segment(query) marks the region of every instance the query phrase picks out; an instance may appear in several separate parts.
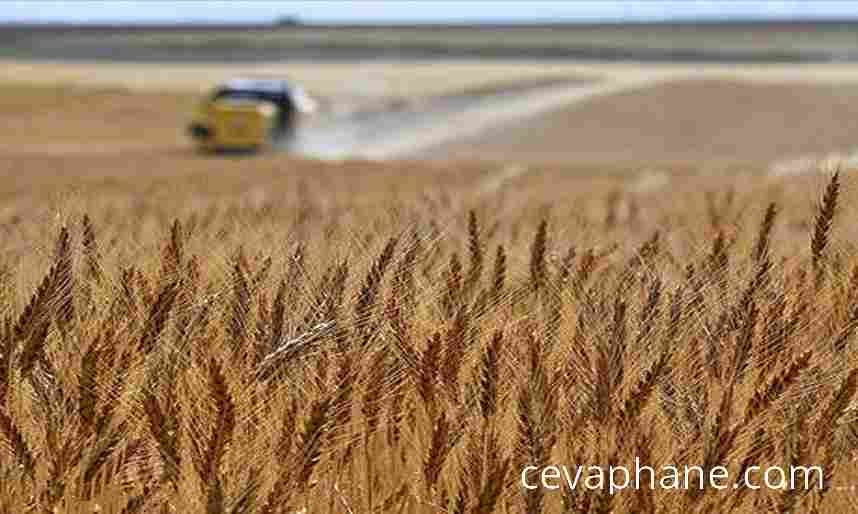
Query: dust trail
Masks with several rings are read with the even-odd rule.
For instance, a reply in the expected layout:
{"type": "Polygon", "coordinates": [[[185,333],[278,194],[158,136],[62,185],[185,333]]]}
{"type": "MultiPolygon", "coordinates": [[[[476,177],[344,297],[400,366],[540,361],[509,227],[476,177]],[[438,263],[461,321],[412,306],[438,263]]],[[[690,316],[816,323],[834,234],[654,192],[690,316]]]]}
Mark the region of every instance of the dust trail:
{"type": "Polygon", "coordinates": [[[357,156],[373,159],[387,159],[411,155],[448,141],[470,136],[501,125],[525,118],[542,114],[560,108],[601,96],[609,95],[654,84],[655,79],[649,78],[645,80],[631,80],[591,85],[555,86],[513,95],[506,95],[500,98],[488,98],[484,101],[478,101],[448,116],[440,122],[419,130],[408,131],[358,150],[357,156]]]}
{"type": "Polygon", "coordinates": [[[838,152],[833,152],[826,154],[800,156],[795,158],[778,160],[771,164],[769,170],[769,175],[775,177],[780,177],[796,175],[819,173],[828,173],[837,168],[853,170],[858,168],[858,148],[846,151],[838,152]]]}
{"type": "Polygon", "coordinates": [[[607,83],[585,84],[576,83],[538,87],[523,91],[508,91],[483,95],[440,98],[415,107],[358,114],[322,120],[303,126],[287,150],[307,156],[326,159],[359,158],[378,160],[414,156],[444,142],[476,134],[492,128],[593,98],[651,85],[662,77],[649,77],[620,80],[607,83]]]}

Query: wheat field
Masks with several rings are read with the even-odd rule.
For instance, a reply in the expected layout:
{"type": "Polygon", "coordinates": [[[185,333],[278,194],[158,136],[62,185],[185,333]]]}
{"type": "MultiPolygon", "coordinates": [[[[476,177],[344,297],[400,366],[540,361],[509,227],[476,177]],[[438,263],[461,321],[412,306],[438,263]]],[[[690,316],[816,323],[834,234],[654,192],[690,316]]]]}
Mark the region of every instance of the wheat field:
{"type": "Polygon", "coordinates": [[[854,182],[847,170],[787,178],[767,178],[756,172],[670,174],[667,178],[548,169],[494,169],[482,163],[332,163],[264,158],[242,171],[156,171],[139,177],[80,172],[58,178],[47,171],[4,182],[0,239],[0,512],[113,513],[538,513],[835,512],[854,508],[858,422],[853,405],[858,381],[854,334],[858,324],[858,262],[854,182]],[[521,488],[520,471],[529,464],[630,464],[637,457],[651,464],[723,465],[736,474],[751,465],[820,465],[826,473],[820,490],[700,490],[556,491],[521,488]]]}

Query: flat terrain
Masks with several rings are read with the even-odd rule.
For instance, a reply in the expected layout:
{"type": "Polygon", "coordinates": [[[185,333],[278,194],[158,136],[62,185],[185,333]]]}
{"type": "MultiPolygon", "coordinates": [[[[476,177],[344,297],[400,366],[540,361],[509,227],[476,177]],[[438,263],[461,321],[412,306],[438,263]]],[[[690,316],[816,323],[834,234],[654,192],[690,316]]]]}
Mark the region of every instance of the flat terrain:
{"type": "Polygon", "coordinates": [[[5,153],[115,153],[129,150],[190,151],[183,128],[203,87],[232,76],[246,74],[275,75],[287,73],[323,102],[322,118],[309,120],[305,133],[303,152],[315,156],[420,157],[527,162],[652,164],[669,165],[700,161],[762,165],[773,160],[853,150],[858,126],[858,67],[845,64],[744,66],[702,65],[564,64],[444,62],[433,65],[397,62],[284,65],[168,65],[117,63],[43,63],[5,61],[0,69],[4,122],[15,127],[0,145],[5,153]]]}
{"type": "Polygon", "coordinates": [[[0,85],[40,85],[122,89],[129,91],[179,93],[198,95],[216,84],[237,76],[288,78],[323,100],[335,104],[339,108],[370,107],[434,96],[508,89],[531,83],[537,84],[563,80],[593,80],[598,78],[597,70],[591,69],[580,74],[574,66],[551,66],[525,61],[485,63],[454,60],[437,62],[395,61],[382,60],[371,62],[349,61],[287,64],[282,62],[213,64],[160,62],[154,63],[105,62],[94,60],[76,62],[0,59],[0,85]]]}
{"type": "Polygon", "coordinates": [[[3,125],[7,128],[0,146],[0,152],[50,153],[52,148],[66,147],[70,152],[116,152],[131,145],[154,148],[162,148],[174,145],[183,137],[182,130],[194,106],[194,97],[188,94],[132,92],[118,88],[85,88],[73,86],[38,86],[0,85],[0,108],[3,125]]]}
{"type": "Polygon", "coordinates": [[[486,131],[478,135],[427,151],[427,155],[530,161],[706,161],[728,160],[741,161],[763,161],[792,156],[850,150],[858,146],[858,89],[857,85],[781,84],[710,80],[686,80],[651,85],[589,100],[536,117],[486,131]]]}
{"type": "Polygon", "coordinates": [[[846,21],[810,23],[677,23],[673,24],[474,26],[367,26],[337,27],[315,26],[237,26],[63,27],[59,26],[25,27],[0,27],[0,54],[32,58],[77,59],[97,58],[109,60],[139,61],[226,62],[284,60],[375,59],[379,58],[430,59],[457,57],[511,59],[625,59],[651,61],[716,61],[791,62],[856,60],[855,45],[858,23],[846,21]]]}
{"type": "Polygon", "coordinates": [[[524,60],[485,61],[470,59],[448,59],[426,62],[412,60],[378,59],[370,61],[339,60],[318,63],[270,61],[255,63],[181,63],[159,62],[146,63],[108,62],[93,59],[80,61],[44,60],[36,61],[0,58],[0,84],[75,85],[90,88],[106,87],[142,91],[199,93],[214,84],[235,76],[288,77],[320,97],[369,99],[390,98],[404,99],[447,94],[476,89],[503,89],[522,82],[558,80],[648,80],[696,76],[768,82],[833,83],[858,80],[858,66],[846,63],[736,65],[703,63],[662,63],[642,65],[631,62],[584,62],[571,60],[551,62],[524,60]]]}

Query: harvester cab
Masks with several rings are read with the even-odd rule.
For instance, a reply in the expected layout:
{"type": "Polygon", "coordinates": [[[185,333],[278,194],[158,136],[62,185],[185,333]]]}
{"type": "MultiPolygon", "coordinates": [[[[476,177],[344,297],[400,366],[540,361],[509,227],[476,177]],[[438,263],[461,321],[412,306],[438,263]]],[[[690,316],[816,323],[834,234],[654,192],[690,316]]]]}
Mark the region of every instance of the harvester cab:
{"type": "Polygon", "coordinates": [[[267,79],[236,79],[219,86],[206,96],[199,105],[193,120],[188,127],[189,133],[200,149],[207,151],[235,150],[256,151],[271,147],[294,136],[301,117],[315,111],[315,102],[306,95],[302,89],[283,80],[267,79]]]}

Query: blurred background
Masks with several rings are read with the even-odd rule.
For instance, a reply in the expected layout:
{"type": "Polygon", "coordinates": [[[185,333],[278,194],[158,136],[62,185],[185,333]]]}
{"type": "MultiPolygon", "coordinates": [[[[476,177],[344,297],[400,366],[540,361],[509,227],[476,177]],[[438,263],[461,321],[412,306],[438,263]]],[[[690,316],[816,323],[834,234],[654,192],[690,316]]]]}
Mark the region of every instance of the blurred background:
{"type": "Polygon", "coordinates": [[[102,153],[186,155],[194,147],[185,130],[195,106],[214,88],[236,78],[280,79],[305,90],[318,106],[280,153],[327,159],[358,158],[466,159],[532,162],[613,163],[622,166],[680,166],[705,159],[709,166],[753,165],[784,172],[833,156],[850,157],[858,121],[858,3],[845,1],[682,1],[566,2],[398,1],[174,1],[6,1],[0,16],[0,84],[4,119],[19,129],[0,146],[0,153],[52,155],[102,153]]]}

